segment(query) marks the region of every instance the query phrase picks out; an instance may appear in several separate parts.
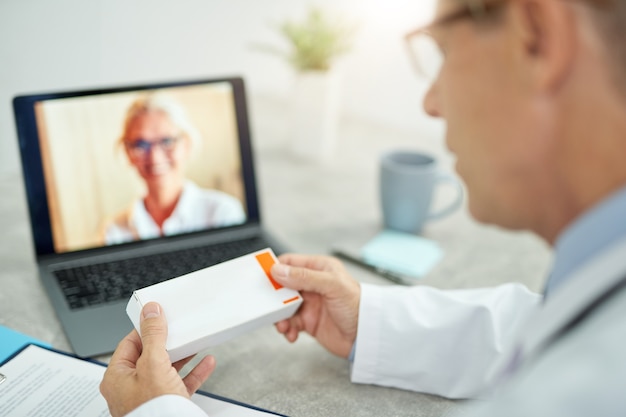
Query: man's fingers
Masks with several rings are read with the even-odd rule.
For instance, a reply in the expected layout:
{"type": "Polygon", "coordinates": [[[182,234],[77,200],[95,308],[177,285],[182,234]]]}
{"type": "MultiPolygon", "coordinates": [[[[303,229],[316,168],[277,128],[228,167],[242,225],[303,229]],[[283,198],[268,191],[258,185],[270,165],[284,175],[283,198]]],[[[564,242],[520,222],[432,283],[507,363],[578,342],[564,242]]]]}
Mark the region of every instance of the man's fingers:
{"type": "Polygon", "coordinates": [[[294,342],[298,337],[300,331],[304,330],[302,320],[299,314],[297,314],[292,317],[288,319],[276,323],[276,327],[279,332],[284,335],[286,339],[290,342],[294,342]]]}
{"type": "Polygon", "coordinates": [[[206,356],[199,362],[185,378],[183,378],[183,382],[190,396],[197,391],[200,387],[208,378],[214,371],[216,364],[214,356],[206,356]]]}
{"type": "Polygon", "coordinates": [[[334,263],[337,262],[334,258],[328,256],[318,255],[287,254],[283,254],[278,257],[279,261],[284,264],[304,268],[322,271],[332,268],[334,263]]]}
{"type": "Polygon", "coordinates": [[[282,320],[278,322],[275,325],[276,328],[279,333],[283,334],[288,330],[289,326],[289,321],[287,320],[282,320]]]}
{"type": "Polygon", "coordinates": [[[273,265],[270,272],[273,278],[278,282],[288,288],[300,291],[308,291],[321,294],[326,294],[329,290],[336,280],[331,280],[328,272],[321,271],[300,267],[293,266],[282,263],[278,263],[273,265]]]}
{"type": "Polygon", "coordinates": [[[167,323],[165,317],[159,304],[154,302],[150,302],[143,307],[142,311],[140,324],[141,332],[141,338],[143,346],[143,353],[151,356],[155,354],[160,355],[166,354],[166,350],[165,348],[167,337],[167,323]]]}
{"type": "Polygon", "coordinates": [[[140,355],[142,350],[142,344],[141,339],[137,331],[133,329],[127,336],[122,339],[111,358],[110,363],[113,364],[117,364],[121,362],[129,362],[135,364],[140,355]]]}
{"type": "Polygon", "coordinates": [[[180,360],[172,364],[172,365],[176,370],[178,372],[190,361],[194,358],[195,355],[193,355],[186,358],[180,360]]]}
{"type": "Polygon", "coordinates": [[[299,331],[293,327],[289,329],[289,330],[285,335],[285,336],[289,342],[293,343],[297,340],[299,333],[299,331]]]}

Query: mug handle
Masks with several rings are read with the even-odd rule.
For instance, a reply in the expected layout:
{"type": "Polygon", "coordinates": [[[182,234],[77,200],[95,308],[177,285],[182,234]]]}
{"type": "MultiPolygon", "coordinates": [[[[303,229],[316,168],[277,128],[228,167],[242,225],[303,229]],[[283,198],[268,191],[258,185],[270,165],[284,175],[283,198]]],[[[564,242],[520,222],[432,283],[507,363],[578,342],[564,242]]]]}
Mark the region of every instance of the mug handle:
{"type": "Polygon", "coordinates": [[[462,185],[459,180],[450,175],[442,174],[437,179],[437,183],[443,182],[450,183],[456,186],[457,190],[457,195],[454,201],[448,206],[443,208],[436,212],[428,214],[427,220],[434,220],[439,219],[446,216],[450,214],[456,210],[460,207],[462,202],[464,193],[462,185]]]}

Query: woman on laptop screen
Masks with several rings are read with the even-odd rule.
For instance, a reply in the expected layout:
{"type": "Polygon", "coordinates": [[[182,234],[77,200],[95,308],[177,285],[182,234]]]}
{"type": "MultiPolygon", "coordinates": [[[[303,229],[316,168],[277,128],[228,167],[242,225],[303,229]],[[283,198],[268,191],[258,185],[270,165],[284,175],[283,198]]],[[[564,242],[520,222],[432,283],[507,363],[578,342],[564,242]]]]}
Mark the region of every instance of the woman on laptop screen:
{"type": "Polygon", "coordinates": [[[245,222],[245,213],[239,199],[221,191],[204,189],[185,177],[185,168],[194,147],[200,144],[199,132],[189,121],[183,109],[176,101],[161,92],[141,97],[134,101],[127,111],[119,144],[124,150],[127,158],[145,185],[145,194],[135,200],[124,210],[105,222],[103,237],[106,244],[114,244],[202,230],[209,228],[239,224],[245,222]]]}

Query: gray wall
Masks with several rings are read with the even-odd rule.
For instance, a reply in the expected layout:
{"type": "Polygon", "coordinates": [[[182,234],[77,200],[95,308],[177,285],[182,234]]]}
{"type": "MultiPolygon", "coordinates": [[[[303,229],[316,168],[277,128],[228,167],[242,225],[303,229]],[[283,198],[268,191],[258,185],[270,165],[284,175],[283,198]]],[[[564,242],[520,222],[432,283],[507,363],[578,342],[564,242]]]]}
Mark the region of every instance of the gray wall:
{"type": "Polygon", "coordinates": [[[421,109],[421,99],[426,86],[412,71],[403,49],[402,34],[428,19],[431,14],[433,0],[320,0],[314,3],[302,0],[140,0],[0,0],[0,175],[12,174],[19,170],[15,131],[10,101],[15,94],[62,89],[91,88],[145,82],[240,74],[246,78],[250,95],[288,101],[293,75],[291,69],[280,59],[254,50],[250,45],[256,42],[285,45],[270,25],[285,18],[301,18],[311,4],[319,5],[357,25],[358,29],[353,50],[339,62],[338,66],[343,76],[342,114],[351,117],[363,117],[388,126],[421,134],[442,134],[442,124],[427,118],[421,109]]]}

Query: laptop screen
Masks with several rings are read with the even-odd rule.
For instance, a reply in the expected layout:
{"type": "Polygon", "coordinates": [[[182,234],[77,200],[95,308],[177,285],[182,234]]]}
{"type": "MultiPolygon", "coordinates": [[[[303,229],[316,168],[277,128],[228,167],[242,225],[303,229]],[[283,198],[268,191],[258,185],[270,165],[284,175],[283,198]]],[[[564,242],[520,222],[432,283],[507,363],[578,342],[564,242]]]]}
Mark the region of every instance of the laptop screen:
{"type": "Polygon", "coordinates": [[[35,244],[38,254],[70,252],[232,227],[259,220],[242,79],[221,79],[90,91],[27,95],[13,99],[35,244]]]}

